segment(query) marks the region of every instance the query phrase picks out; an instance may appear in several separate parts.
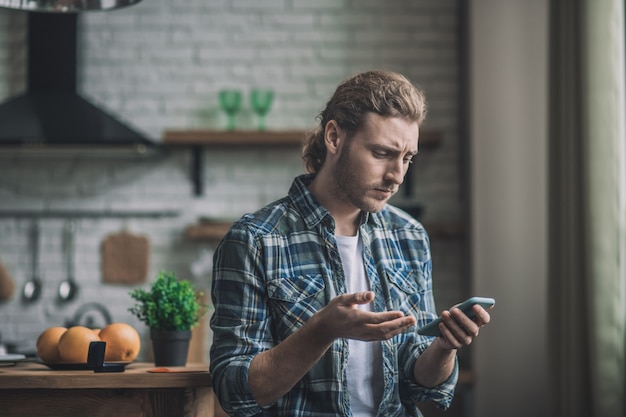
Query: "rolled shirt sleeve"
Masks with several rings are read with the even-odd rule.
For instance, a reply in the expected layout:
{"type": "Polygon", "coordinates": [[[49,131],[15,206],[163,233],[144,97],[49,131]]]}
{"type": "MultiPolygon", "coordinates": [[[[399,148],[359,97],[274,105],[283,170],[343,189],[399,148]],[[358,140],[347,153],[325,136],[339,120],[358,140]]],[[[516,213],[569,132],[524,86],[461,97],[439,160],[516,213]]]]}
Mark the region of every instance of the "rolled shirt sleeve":
{"type": "Polygon", "coordinates": [[[263,292],[264,286],[257,283],[261,273],[257,265],[259,252],[250,236],[238,229],[232,229],[216,250],[214,268],[214,276],[212,294],[215,311],[211,319],[214,341],[211,347],[211,355],[210,367],[215,391],[225,411],[236,416],[250,416],[258,414],[263,411],[253,397],[248,385],[248,371],[253,358],[259,353],[272,347],[272,341],[266,338],[271,334],[268,322],[269,318],[263,292]]]}
{"type": "Polygon", "coordinates": [[[420,354],[425,350],[428,345],[421,344],[409,361],[406,361],[403,370],[404,374],[407,375],[408,383],[406,387],[411,398],[415,402],[432,401],[440,408],[446,409],[449,408],[453,399],[456,385],[459,373],[458,360],[455,356],[455,363],[453,371],[449,377],[443,382],[435,387],[429,388],[424,387],[415,382],[413,375],[413,370],[416,362],[420,354]]]}

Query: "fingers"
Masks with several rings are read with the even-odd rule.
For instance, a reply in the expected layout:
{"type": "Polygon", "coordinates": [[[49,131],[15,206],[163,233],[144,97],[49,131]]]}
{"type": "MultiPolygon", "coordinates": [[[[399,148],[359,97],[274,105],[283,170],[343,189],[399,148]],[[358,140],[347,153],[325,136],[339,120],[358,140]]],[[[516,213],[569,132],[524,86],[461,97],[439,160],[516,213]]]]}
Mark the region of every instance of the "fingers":
{"type": "Polygon", "coordinates": [[[490,322],[490,314],[480,306],[477,305],[473,307],[475,316],[471,319],[458,308],[454,308],[449,311],[442,312],[442,324],[440,324],[440,329],[442,336],[450,347],[454,349],[458,349],[464,346],[469,346],[479,334],[480,327],[490,322]]]}
{"type": "MultiPolygon", "coordinates": [[[[382,312],[365,312],[360,316],[363,322],[367,324],[379,324],[406,317],[401,311],[384,311],[382,312]]],[[[364,292],[360,292],[349,294],[345,294],[341,296],[343,305],[352,306],[359,304],[361,305],[370,303],[374,300],[375,294],[371,291],[366,291],[364,292]]],[[[405,321],[414,323],[416,320],[412,317],[407,317],[405,321]]]]}
{"type": "MultiPolygon", "coordinates": [[[[473,321],[458,309],[455,308],[445,314],[446,318],[444,320],[448,338],[448,341],[453,345],[455,349],[470,345],[475,337],[479,334],[479,325],[473,321]]],[[[445,330],[442,334],[446,334],[445,330]]]]}
{"type": "Polygon", "coordinates": [[[362,327],[360,332],[356,332],[351,338],[361,340],[371,341],[376,340],[386,340],[409,329],[415,325],[416,321],[414,317],[410,316],[405,316],[400,313],[402,317],[396,317],[389,320],[382,320],[383,316],[388,313],[367,313],[377,317],[375,321],[362,327]]]}
{"type": "Polygon", "coordinates": [[[356,305],[371,303],[374,298],[374,293],[370,291],[341,295],[332,300],[323,312],[328,327],[333,329],[333,334],[337,337],[342,337],[360,340],[385,340],[407,330],[416,324],[414,316],[406,316],[402,311],[384,311],[380,312],[366,311],[356,308],[356,305]]]}
{"type": "Polygon", "coordinates": [[[381,312],[363,312],[368,316],[365,316],[369,324],[379,324],[399,319],[405,319],[401,321],[409,321],[415,324],[415,318],[411,316],[406,316],[400,311],[385,311],[381,312]]]}
{"type": "Polygon", "coordinates": [[[487,310],[486,310],[480,306],[476,305],[475,307],[474,305],[474,310],[475,316],[474,321],[481,327],[486,324],[490,323],[490,315],[487,310]]]}
{"type": "Polygon", "coordinates": [[[343,304],[367,304],[373,301],[375,296],[374,292],[370,291],[365,291],[363,292],[358,292],[349,294],[345,294],[341,296],[343,304]]]}

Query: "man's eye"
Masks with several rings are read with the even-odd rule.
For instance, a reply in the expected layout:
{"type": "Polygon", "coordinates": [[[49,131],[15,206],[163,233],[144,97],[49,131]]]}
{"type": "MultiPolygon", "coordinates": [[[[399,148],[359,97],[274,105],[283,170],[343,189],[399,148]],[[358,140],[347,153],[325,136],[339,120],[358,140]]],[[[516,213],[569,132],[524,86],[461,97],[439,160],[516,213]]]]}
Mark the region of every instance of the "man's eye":
{"type": "Polygon", "coordinates": [[[404,163],[407,164],[412,164],[413,162],[413,157],[409,157],[411,158],[404,158],[404,163]]]}

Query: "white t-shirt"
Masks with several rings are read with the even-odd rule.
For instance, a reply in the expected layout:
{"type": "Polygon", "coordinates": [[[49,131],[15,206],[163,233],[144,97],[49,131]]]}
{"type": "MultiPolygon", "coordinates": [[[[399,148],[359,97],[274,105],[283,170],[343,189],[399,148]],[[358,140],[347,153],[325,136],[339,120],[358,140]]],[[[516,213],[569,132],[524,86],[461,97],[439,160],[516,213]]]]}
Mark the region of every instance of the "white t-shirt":
{"type": "MultiPolygon", "coordinates": [[[[370,342],[348,339],[349,353],[347,369],[348,387],[352,414],[356,417],[371,417],[376,416],[383,390],[382,355],[380,342],[370,342]]],[[[346,277],[347,292],[351,293],[370,290],[363,261],[363,248],[361,238],[357,236],[336,236],[338,247],[346,277]]],[[[371,311],[371,304],[357,306],[361,310],[371,311]]]]}

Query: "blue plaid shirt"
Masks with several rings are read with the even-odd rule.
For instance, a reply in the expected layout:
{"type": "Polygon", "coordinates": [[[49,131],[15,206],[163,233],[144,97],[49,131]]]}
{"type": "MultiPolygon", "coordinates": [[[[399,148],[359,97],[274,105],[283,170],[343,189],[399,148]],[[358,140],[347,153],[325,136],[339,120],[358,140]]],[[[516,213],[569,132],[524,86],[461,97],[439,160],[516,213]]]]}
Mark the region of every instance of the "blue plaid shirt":
{"type": "MultiPolygon", "coordinates": [[[[267,407],[258,406],[247,385],[249,365],[256,355],[275,346],[298,329],[333,298],[346,292],[346,282],[334,234],[335,227],[333,218],[315,199],[307,188],[313,176],[304,175],[295,179],[287,196],[253,214],[245,215],[235,223],[216,249],[214,260],[212,298],[215,310],[210,322],[214,334],[210,365],[214,389],[224,409],[233,416],[279,416],[300,417],[351,416],[346,377],[348,343],[347,339],[337,339],[320,360],[288,393],[267,407]]],[[[418,328],[436,318],[431,279],[432,264],[428,237],[422,225],[396,208],[388,205],[380,213],[364,213],[360,228],[364,249],[364,262],[371,289],[376,295],[372,307],[373,311],[399,310],[416,317],[418,328]]],[[[388,417],[421,415],[414,402],[430,400],[445,408],[451,403],[458,375],[458,363],[449,379],[435,388],[425,388],[417,384],[413,377],[413,365],[434,338],[420,336],[412,329],[382,342],[384,389],[377,415],[388,417]]]]}

